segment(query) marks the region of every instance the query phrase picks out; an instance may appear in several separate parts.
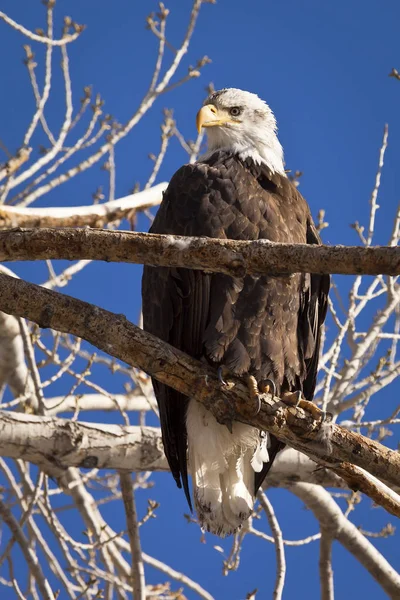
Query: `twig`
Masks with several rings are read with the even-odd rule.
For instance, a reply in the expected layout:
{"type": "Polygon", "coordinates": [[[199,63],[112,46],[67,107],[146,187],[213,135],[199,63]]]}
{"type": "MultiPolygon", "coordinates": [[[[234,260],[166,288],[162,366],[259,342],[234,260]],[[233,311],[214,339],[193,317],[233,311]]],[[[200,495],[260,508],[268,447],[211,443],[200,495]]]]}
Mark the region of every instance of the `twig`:
{"type": "MultiPolygon", "coordinates": [[[[33,116],[32,120],[24,137],[24,147],[28,145],[40,119],[43,128],[53,146],[56,142],[48,126],[43,113],[46,104],[50,94],[52,71],[52,61],[53,45],[49,43],[46,50],[45,65],[45,79],[43,93],[41,97],[39,91],[35,74],[35,68],[36,64],[34,60],[34,56],[29,46],[24,46],[27,57],[25,62],[28,70],[36,102],[36,111],[33,116]]],[[[54,2],[47,2],[47,36],[49,40],[53,40],[53,18],[54,2]]]]}
{"type": "Polygon", "coordinates": [[[146,600],[146,589],[144,569],[141,546],[137,514],[131,474],[120,472],[120,482],[123,500],[125,509],[128,532],[131,550],[132,570],[132,584],[135,600],[146,600]]]}
{"type": "Polygon", "coordinates": [[[334,600],[334,588],[332,564],[332,537],[329,531],[321,527],[320,551],[319,564],[321,595],[321,600],[334,600]]]}
{"type": "Polygon", "coordinates": [[[49,584],[42,571],[38,558],[29,546],[29,543],[24,534],[18,522],[15,518],[10,509],[0,500],[0,515],[9,528],[21,549],[27,564],[33,576],[42,596],[46,600],[56,600],[49,584]]]}
{"type": "Polygon", "coordinates": [[[63,36],[63,38],[58,40],[50,39],[43,35],[39,35],[27,29],[22,25],[16,22],[5,14],[6,13],[0,11],[0,18],[13,28],[34,41],[54,46],[63,46],[67,44],[72,42],[78,38],[80,34],[83,30],[83,26],[78,26],[78,30],[72,34],[63,36]]]}
{"type": "Polygon", "coordinates": [[[370,219],[369,223],[368,236],[366,242],[367,245],[370,246],[372,242],[373,235],[375,227],[375,218],[376,212],[379,207],[377,203],[378,192],[380,187],[381,177],[382,170],[384,162],[384,157],[387,146],[388,134],[388,125],[386,124],[384,128],[384,131],[382,143],[379,155],[378,169],[376,174],[375,183],[373,191],[371,195],[370,202],[371,207],[370,212],[370,219]]]}
{"type": "Polygon", "coordinates": [[[285,553],[282,532],[277,519],[275,515],[273,507],[266,495],[260,490],[257,496],[261,505],[265,512],[275,541],[276,563],[276,580],[273,595],[274,600],[281,600],[283,592],[285,580],[286,566],[285,553]]]}
{"type": "Polygon", "coordinates": [[[6,177],[8,177],[14,173],[18,168],[28,160],[32,149],[24,147],[17,152],[16,156],[9,159],[5,164],[0,166],[0,181],[6,177]]]}
{"type": "Polygon", "coordinates": [[[30,376],[34,386],[37,404],[38,414],[43,415],[45,414],[45,407],[43,390],[38,369],[36,363],[34,351],[27,326],[24,319],[18,318],[21,336],[23,342],[25,353],[29,367],[30,376]]]}

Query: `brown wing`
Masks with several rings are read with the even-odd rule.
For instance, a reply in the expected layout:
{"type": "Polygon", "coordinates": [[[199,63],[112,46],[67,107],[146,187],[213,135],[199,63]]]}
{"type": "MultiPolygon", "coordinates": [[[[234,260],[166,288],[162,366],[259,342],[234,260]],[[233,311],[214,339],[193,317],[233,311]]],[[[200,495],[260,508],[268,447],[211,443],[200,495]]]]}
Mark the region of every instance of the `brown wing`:
{"type": "MultiPolygon", "coordinates": [[[[144,329],[192,356],[198,358],[202,356],[202,340],[209,313],[211,275],[187,269],[166,268],[145,266],[142,280],[143,320],[144,329]]],[[[204,171],[188,165],[179,170],[172,179],[151,228],[149,232],[182,235],[204,235],[203,223],[198,214],[202,204],[207,204],[207,197],[209,190],[204,171]]],[[[186,412],[188,400],[185,396],[153,379],[153,384],[160,412],[160,418],[164,448],[173,476],[179,487],[183,485],[190,508],[191,506],[188,483],[186,453],[187,451],[186,412]]]]}
{"type": "MultiPolygon", "coordinates": [[[[313,398],[317,377],[321,335],[321,329],[326,317],[330,284],[330,275],[311,274],[306,276],[308,281],[308,287],[302,294],[302,301],[301,305],[302,309],[299,316],[299,341],[301,345],[304,356],[306,368],[306,376],[303,382],[302,389],[305,398],[311,401],[313,398]]],[[[321,240],[311,217],[310,217],[307,224],[307,243],[312,244],[321,244],[321,240]]]]}

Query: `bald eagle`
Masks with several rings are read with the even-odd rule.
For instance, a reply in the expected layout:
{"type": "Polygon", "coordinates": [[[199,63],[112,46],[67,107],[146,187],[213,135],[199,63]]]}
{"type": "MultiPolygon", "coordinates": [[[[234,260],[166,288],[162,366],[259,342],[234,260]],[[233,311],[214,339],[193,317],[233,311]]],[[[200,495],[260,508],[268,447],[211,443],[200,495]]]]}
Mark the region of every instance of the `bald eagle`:
{"type": "MultiPolygon", "coordinates": [[[[235,376],[250,377],[260,386],[267,381],[273,383],[276,393],[282,397],[300,392],[306,400],[312,401],[316,381],[321,328],[326,314],[329,276],[305,274],[232,277],[222,274],[179,268],[145,266],[142,285],[144,329],[192,356],[235,376]]],[[[182,166],[172,178],[151,228],[152,233],[244,240],[266,239],[276,242],[301,243],[321,243],[307,203],[285,173],[282,147],[277,136],[276,120],[269,106],[255,94],[236,89],[224,89],[210,94],[196,116],[198,130],[205,128],[208,135],[208,150],[196,163],[182,166]]],[[[256,493],[283,444],[275,438],[245,424],[234,422],[231,432],[199,403],[154,380],[154,388],[159,408],[164,448],[173,475],[179,487],[183,486],[190,508],[191,504],[188,480],[188,465],[191,476],[195,506],[201,527],[220,536],[228,535],[236,531],[252,512],[256,493]]]]}

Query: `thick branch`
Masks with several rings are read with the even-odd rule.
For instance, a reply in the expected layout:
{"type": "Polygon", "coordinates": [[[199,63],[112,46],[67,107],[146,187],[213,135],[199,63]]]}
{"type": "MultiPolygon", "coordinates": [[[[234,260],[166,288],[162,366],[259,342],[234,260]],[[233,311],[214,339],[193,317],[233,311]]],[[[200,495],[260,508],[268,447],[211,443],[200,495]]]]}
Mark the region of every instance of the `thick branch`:
{"type": "MultiPolygon", "coordinates": [[[[365,247],[321,246],[302,244],[280,244],[264,240],[252,241],[239,241],[151,234],[93,229],[33,229],[0,230],[0,261],[58,259],[77,260],[86,259],[182,267],[220,272],[233,276],[242,276],[246,273],[257,275],[268,273],[273,274],[290,274],[296,272],[381,275],[400,275],[400,247],[365,247]]],[[[0,217],[5,218],[5,213],[0,211],[0,217]]]]}
{"type": "MultiPolygon", "coordinates": [[[[53,476],[57,475],[53,469],[63,470],[69,467],[77,467],[87,465],[95,465],[99,468],[106,469],[134,471],[165,471],[169,469],[163,450],[160,429],[151,427],[125,426],[79,422],[48,416],[42,417],[23,413],[0,411],[0,455],[4,457],[24,460],[35,464],[48,472],[50,467],[53,476]]],[[[278,486],[299,481],[320,484],[326,487],[345,487],[345,483],[330,470],[319,467],[305,455],[287,447],[277,457],[268,476],[267,486],[278,486]]]]}
{"type": "Polygon", "coordinates": [[[3,205],[0,209],[0,228],[13,227],[52,227],[87,226],[96,227],[122,218],[132,211],[141,210],[159,205],[162,199],[162,192],[167,188],[167,183],[161,183],[151,188],[110,202],[86,206],[69,207],[34,208],[3,205]]]}
{"type": "MultiPolygon", "coordinates": [[[[304,453],[321,464],[346,469],[346,463],[352,463],[366,470],[389,485],[398,486],[400,475],[400,454],[370,439],[332,423],[323,427],[308,413],[299,408],[289,407],[269,395],[264,395],[260,412],[255,416],[254,406],[249,401],[247,386],[237,379],[234,386],[221,387],[216,371],[131,324],[124,316],[111,313],[89,304],[0,273],[0,310],[27,318],[43,327],[49,327],[81,337],[106,352],[129,364],[140,368],[160,381],[201,402],[215,415],[219,422],[229,424],[235,419],[268,431],[292,447],[304,453]],[[329,435],[329,444],[324,443],[325,435],[329,435]]],[[[400,516],[400,504],[393,501],[392,505],[384,506],[391,512],[400,516]]]]}
{"type": "Polygon", "coordinates": [[[148,427],[129,427],[78,422],[65,419],[46,417],[14,412],[0,411],[0,456],[24,460],[35,464],[55,477],[60,475],[67,467],[102,468],[131,471],[168,470],[168,465],[164,455],[159,428],[148,427]]]}

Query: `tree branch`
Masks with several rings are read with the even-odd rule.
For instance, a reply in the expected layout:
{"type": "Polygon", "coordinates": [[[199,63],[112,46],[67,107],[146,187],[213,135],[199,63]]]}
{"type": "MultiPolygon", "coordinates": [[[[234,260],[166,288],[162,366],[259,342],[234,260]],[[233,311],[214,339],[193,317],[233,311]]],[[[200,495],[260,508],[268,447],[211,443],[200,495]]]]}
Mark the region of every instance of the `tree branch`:
{"type": "Polygon", "coordinates": [[[14,516],[9,508],[0,499],[0,516],[4,522],[8,525],[13,536],[19,545],[23,555],[44,600],[56,600],[48,581],[45,577],[41,568],[39,560],[35,553],[32,549],[21,528],[17,520],[14,516]]]}
{"type": "MultiPolygon", "coordinates": [[[[216,370],[189,356],[136,327],[122,315],[117,315],[81,301],[5,275],[0,274],[0,310],[30,319],[44,328],[48,327],[80,337],[108,353],[127,363],[140,368],[160,381],[201,402],[212,412],[219,422],[230,426],[234,419],[270,432],[290,446],[306,454],[318,463],[347,471],[347,463],[355,464],[389,485],[398,485],[400,470],[400,454],[370,439],[332,423],[323,424],[301,409],[287,406],[278,399],[264,393],[259,413],[255,415],[254,407],[249,401],[248,387],[237,379],[232,386],[221,387],[216,370]]],[[[400,505],[397,496],[379,495],[379,501],[390,513],[400,516],[400,505]]]]}
{"type": "Polygon", "coordinates": [[[0,386],[8,384],[14,396],[17,397],[25,395],[27,404],[33,405],[35,393],[33,383],[25,361],[23,339],[22,341],[20,326],[18,319],[13,316],[0,312],[0,386]]]}
{"type": "Polygon", "coordinates": [[[282,532],[277,519],[272,505],[266,495],[260,490],[257,495],[259,501],[265,513],[275,542],[276,564],[276,576],[275,587],[273,593],[273,600],[281,600],[283,592],[285,580],[286,568],[285,550],[284,547],[282,532]]]}
{"type": "Polygon", "coordinates": [[[165,458],[159,429],[151,427],[129,427],[91,423],[79,422],[51,417],[4,411],[0,411],[0,454],[4,457],[24,460],[35,464],[54,477],[60,476],[68,467],[99,468],[132,471],[168,470],[169,468],[165,458]]]}
{"type": "Polygon", "coordinates": [[[132,584],[135,600],[146,600],[146,589],[144,569],[140,539],[136,505],[131,474],[129,473],[120,473],[120,482],[123,501],[125,509],[128,533],[130,542],[132,566],[132,584]]]}
{"type": "Polygon", "coordinates": [[[74,34],[67,35],[65,33],[61,39],[51,39],[43,35],[39,35],[29,30],[9,17],[4,12],[0,11],[0,20],[4,21],[14,29],[30,39],[47,45],[58,46],[63,46],[76,40],[85,27],[79,25],[77,29],[74,34]]]}
{"type": "MultiPolygon", "coordinates": [[[[52,417],[51,408],[44,417],[29,414],[5,411],[0,411],[0,453],[3,457],[19,459],[35,464],[55,477],[66,468],[95,466],[104,469],[135,471],[168,471],[169,469],[163,450],[160,429],[151,427],[125,426],[90,423],[52,417]]],[[[303,454],[291,448],[287,448],[278,454],[268,475],[267,483],[268,487],[277,487],[298,481],[332,487],[346,488],[345,481],[331,470],[320,466],[303,454]]],[[[111,406],[101,404],[97,409],[106,410],[111,406]]],[[[140,405],[130,407],[131,410],[144,410],[140,405]]],[[[97,408],[90,402],[86,408],[92,410],[97,408]]]]}
{"type": "MultiPolygon", "coordinates": [[[[76,260],[86,259],[180,267],[219,272],[238,277],[248,274],[291,274],[297,272],[380,275],[400,275],[400,247],[355,247],[276,243],[265,240],[240,241],[152,234],[94,229],[75,229],[71,228],[49,229],[18,229],[0,231],[0,261],[59,259],[76,260]]],[[[0,216],[5,218],[4,210],[0,216]]]]}
{"type": "Polygon", "coordinates": [[[61,413],[78,411],[123,411],[128,412],[132,411],[145,412],[152,410],[156,405],[156,401],[153,395],[149,399],[142,394],[133,393],[127,394],[111,394],[108,396],[98,393],[90,393],[88,394],[67,395],[45,399],[45,414],[48,416],[55,416],[61,413]]]}
{"type": "Polygon", "coordinates": [[[334,587],[332,563],[332,537],[329,531],[325,528],[321,527],[320,549],[319,564],[321,595],[321,600],[334,600],[334,587]]]}
{"type": "Polygon", "coordinates": [[[123,218],[131,211],[142,210],[159,205],[162,199],[162,195],[168,184],[161,183],[153,187],[110,202],[86,206],[38,208],[23,207],[4,205],[0,207],[0,228],[11,227],[52,227],[85,226],[96,227],[123,218]]]}

